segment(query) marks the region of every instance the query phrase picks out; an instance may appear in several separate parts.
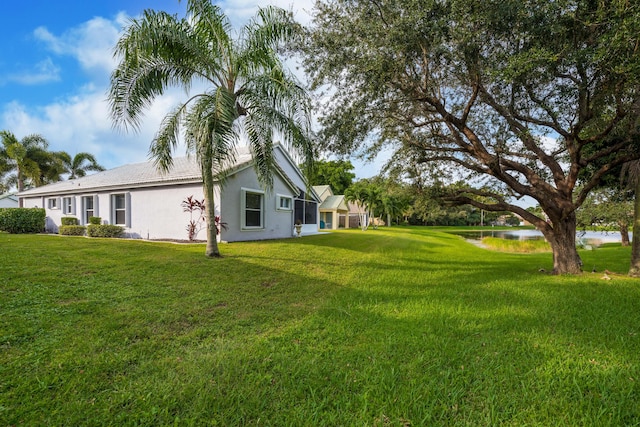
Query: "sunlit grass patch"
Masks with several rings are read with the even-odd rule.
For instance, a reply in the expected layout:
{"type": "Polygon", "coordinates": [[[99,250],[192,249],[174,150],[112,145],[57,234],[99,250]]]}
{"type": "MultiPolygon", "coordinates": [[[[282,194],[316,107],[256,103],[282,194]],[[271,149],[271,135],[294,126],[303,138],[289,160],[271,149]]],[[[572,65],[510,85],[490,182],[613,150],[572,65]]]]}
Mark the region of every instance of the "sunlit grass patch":
{"type": "Polygon", "coordinates": [[[484,246],[489,249],[503,252],[526,253],[530,253],[551,252],[551,248],[548,242],[542,239],[514,240],[491,237],[484,237],[481,242],[484,246]]]}

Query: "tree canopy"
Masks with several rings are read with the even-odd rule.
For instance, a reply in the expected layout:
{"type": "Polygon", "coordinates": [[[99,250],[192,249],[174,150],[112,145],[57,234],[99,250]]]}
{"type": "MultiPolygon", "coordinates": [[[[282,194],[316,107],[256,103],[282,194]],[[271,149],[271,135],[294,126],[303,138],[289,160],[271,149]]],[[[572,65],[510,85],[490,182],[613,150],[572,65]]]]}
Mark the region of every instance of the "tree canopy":
{"type": "Polygon", "coordinates": [[[477,183],[481,189],[466,188],[450,197],[451,201],[469,204],[488,211],[510,211],[518,214],[541,230],[553,248],[555,273],[579,273],[581,263],[575,246],[576,210],[610,169],[640,157],[640,151],[631,142],[637,126],[640,107],[640,3],[623,1],[599,2],[584,0],[401,0],[393,2],[340,0],[317,1],[312,27],[303,48],[305,66],[316,88],[327,88],[328,101],[323,105],[321,138],[331,150],[344,153],[362,146],[375,150],[388,143],[403,153],[412,152],[416,162],[435,162],[466,171],[463,180],[477,183]],[[547,218],[530,213],[513,202],[513,197],[531,196],[543,208],[547,218]]]}
{"type": "Polygon", "coordinates": [[[88,172],[95,171],[104,171],[105,169],[100,165],[92,154],[85,152],[76,153],[72,158],[67,152],[61,152],[59,156],[63,165],[65,173],[69,174],[69,179],[73,179],[85,176],[88,172]]]}
{"type": "Polygon", "coordinates": [[[352,184],[356,175],[353,173],[354,167],[350,161],[346,160],[317,160],[314,164],[310,180],[310,185],[330,185],[334,194],[344,194],[346,189],[352,184]]]}
{"type": "Polygon", "coordinates": [[[55,170],[52,171],[52,157],[51,153],[47,151],[48,147],[48,141],[42,136],[38,134],[28,135],[19,140],[12,132],[4,130],[0,132],[0,138],[2,145],[0,148],[0,158],[2,158],[0,165],[9,176],[5,178],[5,185],[8,187],[13,186],[17,187],[18,191],[22,191],[30,186],[37,186],[50,180],[56,180],[55,170]]]}
{"type": "Polygon", "coordinates": [[[22,191],[31,187],[44,185],[62,180],[64,175],[68,174],[69,179],[84,176],[90,171],[101,171],[105,169],[98,164],[94,156],[88,153],[78,153],[73,159],[66,151],[48,151],[49,143],[42,135],[36,134],[28,135],[19,140],[12,132],[3,129],[0,133],[0,192],[7,191],[12,188],[22,191]]]}

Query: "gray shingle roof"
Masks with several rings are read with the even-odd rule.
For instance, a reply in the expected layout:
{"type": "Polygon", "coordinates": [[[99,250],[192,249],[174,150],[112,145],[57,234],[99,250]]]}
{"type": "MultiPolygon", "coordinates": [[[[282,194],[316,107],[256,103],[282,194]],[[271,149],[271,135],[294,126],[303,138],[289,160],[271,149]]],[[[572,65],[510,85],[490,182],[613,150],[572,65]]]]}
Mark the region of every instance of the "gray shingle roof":
{"type": "MultiPolygon", "coordinates": [[[[200,171],[195,156],[187,157],[174,158],[174,164],[169,172],[163,173],[157,170],[152,161],[125,165],[116,168],[71,180],[58,182],[30,189],[19,193],[20,198],[33,196],[63,194],[72,192],[76,193],[100,190],[147,187],[171,184],[202,182],[200,171]]],[[[229,165],[229,169],[236,169],[252,161],[251,153],[247,147],[238,147],[235,163],[229,165]]]]}

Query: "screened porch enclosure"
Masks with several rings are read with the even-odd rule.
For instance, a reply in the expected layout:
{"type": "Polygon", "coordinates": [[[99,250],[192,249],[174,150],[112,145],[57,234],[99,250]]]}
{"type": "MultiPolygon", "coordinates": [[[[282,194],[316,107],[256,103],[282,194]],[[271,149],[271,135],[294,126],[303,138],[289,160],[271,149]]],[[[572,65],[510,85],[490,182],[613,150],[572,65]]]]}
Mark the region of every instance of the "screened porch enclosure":
{"type": "Polygon", "coordinates": [[[312,224],[317,225],[318,203],[312,200],[308,200],[304,191],[301,191],[299,196],[295,199],[294,204],[294,219],[295,223],[308,224],[312,224]]]}

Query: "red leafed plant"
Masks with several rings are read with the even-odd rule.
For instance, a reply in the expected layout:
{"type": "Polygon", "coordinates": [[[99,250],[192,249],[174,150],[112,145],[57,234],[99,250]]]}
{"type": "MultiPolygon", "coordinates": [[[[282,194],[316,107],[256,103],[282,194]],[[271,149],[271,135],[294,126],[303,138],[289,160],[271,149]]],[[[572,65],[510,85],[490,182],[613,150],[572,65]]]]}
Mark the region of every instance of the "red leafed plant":
{"type": "MultiPolygon", "coordinates": [[[[190,220],[186,228],[188,232],[188,237],[190,241],[194,241],[198,233],[204,226],[206,224],[205,209],[205,204],[204,199],[202,200],[195,199],[193,195],[188,197],[181,203],[184,212],[190,212],[190,220]],[[193,215],[197,213],[198,216],[195,220],[193,215]]],[[[216,235],[220,234],[221,228],[227,231],[227,224],[221,221],[220,216],[215,216],[216,235]]]]}
{"type": "Polygon", "coordinates": [[[225,230],[227,230],[227,223],[223,222],[221,222],[221,220],[220,216],[215,216],[214,220],[215,222],[216,229],[216,233],[217,235],[221,233],[220,232],[221,228],[225,230]]]}
{"type": "Polygon", "coordinates": [[[205,215],[204,217],[205,208],[204,199],[202,200],[195,199],[193,195],[188,197],[181,203],[184,212],[190,212],[190,220],[186,228],[188,232],[188,237],[190,241],[194,241],[198,233],[206,222],[205,215]],[[197,218],[194,220],[194,214],[197,214],[197,218]]]}

